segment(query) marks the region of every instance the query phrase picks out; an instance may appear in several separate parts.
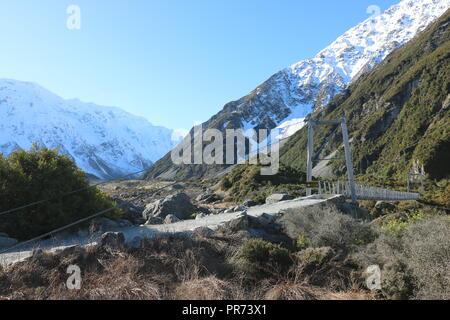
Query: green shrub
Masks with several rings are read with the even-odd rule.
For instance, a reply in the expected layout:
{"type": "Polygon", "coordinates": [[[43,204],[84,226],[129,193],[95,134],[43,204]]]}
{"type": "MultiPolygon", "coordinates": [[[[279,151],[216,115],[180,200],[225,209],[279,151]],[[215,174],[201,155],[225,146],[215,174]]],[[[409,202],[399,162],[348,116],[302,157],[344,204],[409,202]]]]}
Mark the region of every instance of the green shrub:
{"type": "Polygon", "coordinates": [[[234,263],[239,270],[249,275],[260,277],[287,271],[294,261],[289,251],[279,245],[268,242],[261,239],[250,239],[244,243],[234,259],[234,263]]]}
{"type": "Polygon", "coordinates": [[[307,248],[310,247],[310,243],[308,239],[302,234],[297,237],[296,246],[298,250],[302,250],[307,248]]]}
{"type": "Polygon", "coordinates": [[[375,241],[359,251],[353,258],[363,269],[374,264],[382,266],[382,291],[385,297],[393,299],[404,299],[408,298],[421,299],[450,299],[450,263],[450,246],[450,219],[444,216],[427,218],[410,223],[402,233],[383,233],[375,241]]]}
{"type": "Polygon", "coordinates": [[[202,212],[197,212],[193,213],[190,217],[192,219],[194,219],[198,216],[204,213],[202,212]]]}
{"type": "Polygon", "coordinates": [[[281,165],[277,174],[272,176],[266,175],[261,175],[261,165],[251,165],[246,163],[241,165],[236,166],[231,172],[221,179],[220,184],[220,188],[229,194],[229,199],[233,201],[239,202],[247,199],[251,199],[259,204],[264,202],[266,197],[271,194],[278,192],[288,193],[294,196],[299,196],[301,188],[300,184],[305,182],[305,175],[304,173],[290,167],[281,165]]]}
{"type": "Polygon", "coordinates": [[[287,210],[280,219],[280,221],[289,237],[296,240],[303,239],[301,245],[307,245],[311,247],[331,247],[337,249],[352,250],[353,247],[366,244],[374,240],[376,236],[376,232],[372,229],[368,223],[359,221],[348,215],[342,214],[336,206],[331,205],[316,207],[307,207],[299,209],[287,210]]]}
{"type": "Polygon", "coordinates": [[[406,211],[403,215],[396,217],[389,218],[386,222],[381,225],[381,230],[385,233],[396,234],[400,233],[405,232],[412,223],[417,222],[425,218],[424,212],[420,210],[412,210],[406,211]]]}
{"type": "Polygon", "coordinates": [[[417,280],[417,284],[415,292],[414,298],[419,299],[429,299],[450,300],[450,219],[447,215],[446,217],[434,217],[430,219],[422,220],[412,224],[408,229],[403,237],[405,260],[412,273],[417,280]]]}
{"type": "MultiPolygon", "coordinates": [[[[74,190],[83,189],[89,186],[85,173],[76,167],[75,163],[66,156],[58,155],[58,151],[45,148],[39,149],[35,144],[29,152],[23,151],[15,151],[7,158],[0,154],[0,212],[37,201],[51,199],[49,201],[0,216],[0,231],[5,232],[11,236],[21,240],[25,240],[48,232],[71,223],[100,211],[114,206],[113,202],[109,200],[107,196],[94,187],[68,195],[63,195],[74,190]]],[[[117,218],[121,215],[121,210],[116,210],[106,215],[111,218],[117,218]]]]}
{"type": "Polygon", "coordinates": [[[381,290],[383,295],[387,298],[393,300],[405,300],[411,297],[414,291],[414,284],[415,280],[411,272],[406,264],[402,262],[397,260],[384,266],[382,271],[382,275],[381,290]]]}

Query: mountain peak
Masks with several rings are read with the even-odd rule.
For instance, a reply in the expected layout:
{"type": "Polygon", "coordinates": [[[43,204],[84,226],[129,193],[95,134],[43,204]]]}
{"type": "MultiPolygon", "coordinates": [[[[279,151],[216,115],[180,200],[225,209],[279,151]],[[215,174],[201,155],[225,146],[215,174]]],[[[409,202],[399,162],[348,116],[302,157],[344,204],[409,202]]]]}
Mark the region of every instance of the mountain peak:
{"type": "Polygon", "coordinates": [[[36,142],[43,146],[51,148],[59,147],[61,152],[69,156],[87,173],[105,179],[121,176],[145,169],[176,145],[176,140],[172,130],[162,127],[154,126],[145,119],[130,114],[116,107],[105,107],[90,103],[84,103],[77,99],[65,100],[35,83],[0,78],[0,151],[7,155],[19,148],[27,150],[36,142]]]}
{"type": "MultiPolygon", "coordinates": [[[[315,57],[298,62],[282,70],[271,77],[248,95],[238,100],[226,104],[223,109],[204,124],[202,128],[214,128],[222,130],[229,127],[249,129],[257,127],[271,129],[276,128],[280,130],[279,138],[283,140],[288,138],[304,126],[304,120],[311,112],[328,104],[334,96],[342,92],[354,81],[364,73],[372,69],[381,62],[396,49],[408,42],[450,8],[450,0],[404,0],[377,16],[371,17],[360,23],[343,34],[327,47],[319,52],[315,57]]],[[[147,176],[152,177],[158,177],[165,171],[173,173],[182,178],[188,177],[194,172],[190,168],[175,170],[167,162],[170,156],[166,156],[153,167],[147,176]]]]}

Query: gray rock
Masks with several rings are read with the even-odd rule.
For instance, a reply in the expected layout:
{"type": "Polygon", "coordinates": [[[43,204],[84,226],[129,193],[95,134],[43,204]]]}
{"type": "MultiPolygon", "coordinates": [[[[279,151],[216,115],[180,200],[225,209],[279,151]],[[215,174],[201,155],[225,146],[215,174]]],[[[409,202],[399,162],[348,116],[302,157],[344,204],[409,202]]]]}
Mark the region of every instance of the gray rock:
{"type": "Polygon", "coordinates": [[[9,238],[9,235],[7,233],[1,232],[0,233],[0,237],[9,238]]]}
{"type": "Polygon", "coordinates": [[[164,223],[164,220],[158,217],[154,217],[153,216],[149,217],[149,218],[145,224],[146,225],[159,225],[164,223]]]}
{"type": "Polygon", "coordinates": [[[376,201],[375,207],[377,210],[384,211],[390,211],[395,210],[396,206],[388,202],[382,201],[378,201],[377,203],[376,201]]]}
{"type": "Polygon", "coordinates": [[[283,201],[293,200],[294,198],[294,197],[287,194],[274,194],[266,198],[266,204],[272,204],[277,203],[283,201]]]}
{"type": "Polygon", "coordinates": [[[246,211],[247,209],[247,207],[243,206],[237,206],[233,208],[233,212],[237,212],[246,211]]]}
{"type": "Polygon", "coordinates": [[[209,237],[213,236],[215,232],[211,229],[207,227],[199,227],[195,229],[194,228],[193,233],[196,235],[200,237],[209,237]]]}
{"type": "Polygon", "coordinates": [[[189,197],[184,193],[176,193],[178,194],[171,195],[163,199],[158,200],[146,206],[146,207],[143,213],[143,217],[148,220],[150,216],[158,217],[164,219],[167,215],[172,214],[176,216],[180,219],[189,219],[192,214],[198,210],[191,202],[189,197]]]}
{"type": "Polygon", "coordinates": [[[175,223],[181,221],[178,217],[172,214],[170,214],[165,217],[164,222],[166,224],[170,224],[175,223]]]}
{"type": "Polygon", "coordinates": [[[249,220],[248,216],[246,212],[245,212],[238,214],[235,219],[229,221],[222,224],[221,228],[225,229],[228,231],[236,232],[241,230],[245,230],[249,228],[249,220]]]}
{"type": "Polygon", "coordinates": [[[119,232],[108,232],[103,234],[101,238],[100,245],[101,247],[118,248],[123,247],[125,243],[125,237],[123,233],[119,232]]]}
{"type": "Polygon", "coordinates": [[[0,237],[0,248],[7,248],[16,245],[18,242],[18,240],[13,238],[7,237],[0,237]]]}
{"type": "Polygon", "coordinates": [[[197,215],[195,219],[198,220],[202,219],[206,217],[206,214],[202,213],[201,213],[197,215]]]}
{"type": "Polygon", "coordinates": [[[226,214],[230,213],[234,213],[234,208],[229,208],[231,209],[228,209],[224,211],[222,212],[226,214]]]}
{"type": "Polygon", "coordinates": [[[142,220],[142,214],[144,210],[144,208],[136,205],[128,201],[121,200],[116,198],[116,202],[120,205],[121,205],[124,212],[124,218],[130,221],[135,224],[139,224],[143,223],[142,220]]]}
{"type": "Polygon", "coordinates": [[[212,203],[216,201],[220,200],[220,197],[217,195],[213,193],[207,193],[199,195],[196,199],[196,201],[202,203],[212,203]]]}
{"type": "Polygon", "coordinates": [[[248,207],[252,207],[257,205],[256,202],[255,202],[251,200],[246,200],[243,202],[243,206],[248,207]]]}
{"type": "Polygon", "coordinates": [[[205,201],[213,196],[213,194],[207,193],[205,194],[201,194],[198,196],[197,196],[195,200],[198,202],[202,202],[205,201]]]}
{"type": "Polygon", "coordinates": [[[257,219],[260,224],[264,226],[268,226],[274,223],[275,223],[276,219],[277,218],[273,215],[267,214],[268,213],[264,213],[258,217],[257,218],[257,219]]]}

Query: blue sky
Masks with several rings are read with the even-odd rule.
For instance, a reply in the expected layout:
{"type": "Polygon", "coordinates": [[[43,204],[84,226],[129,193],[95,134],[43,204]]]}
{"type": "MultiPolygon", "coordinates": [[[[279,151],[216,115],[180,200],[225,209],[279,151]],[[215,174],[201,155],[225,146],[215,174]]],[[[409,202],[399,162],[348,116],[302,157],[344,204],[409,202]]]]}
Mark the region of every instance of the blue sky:
{"type": "Polygon", "coordinates": [[[399,0],[227,0],[38,0],[1,0],[0,5],[0,77],[36,82],[64,98],[78,98],[87,102],[120,107],[130,112],[144,117],[154,124],[174,128],[190,128],[195,121],[204,121],[221,109],[224,104],[248,93],[276,72],[300,60],[312,57],[348,29],[369,17],[366,9],[373,4],[384,10],[399,0]],[[68,5],[77,4],[81,10],[81,30],[69,30],[66,26],[68,5]]]}

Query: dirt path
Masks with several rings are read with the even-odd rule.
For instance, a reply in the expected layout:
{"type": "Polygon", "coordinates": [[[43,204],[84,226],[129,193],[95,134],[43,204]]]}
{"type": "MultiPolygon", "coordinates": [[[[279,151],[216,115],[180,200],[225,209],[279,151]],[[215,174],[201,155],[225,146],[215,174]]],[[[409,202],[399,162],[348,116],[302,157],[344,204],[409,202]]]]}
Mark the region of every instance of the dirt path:
{"type": "MultiPolygon", "coordinates": [[[[236,219],[243,212],[236,212],[224,214],[210,215],[201,219],[193,220],[186,220],[171,224],[157,225],[147,226],[145,225],[113,229],[107,231],[122,232],[125,237],[125,241],[128,243],[132,242],[135,237],[150,238],[169,233],[179,233],[192,231],[199,227],[207,227],[213,229],[226,222],[236,219]]],[[[37,248],[54,251],[76,245],[86,245],[95,244],[100,240],[101,233],[89,238],[86,231],[86,234],[67,234],[47,240],[40,241],[33,245],[24,247],[17,251],[0,255],[0,264],[4,265],[13,263],[24,260],[32,254],[33,249],[37,248]]],[[[306,207],[330,200],[332,198],[320,198],[316,196],[312,196],[274,204],[257,206],[248,209],[247,214],[256,218],[264,214],[278,215],[282,210],[306,207]]]]}

